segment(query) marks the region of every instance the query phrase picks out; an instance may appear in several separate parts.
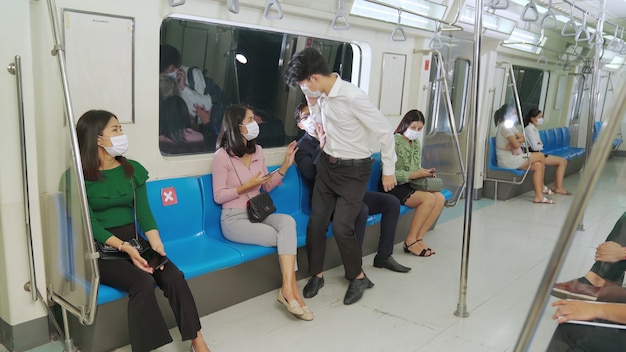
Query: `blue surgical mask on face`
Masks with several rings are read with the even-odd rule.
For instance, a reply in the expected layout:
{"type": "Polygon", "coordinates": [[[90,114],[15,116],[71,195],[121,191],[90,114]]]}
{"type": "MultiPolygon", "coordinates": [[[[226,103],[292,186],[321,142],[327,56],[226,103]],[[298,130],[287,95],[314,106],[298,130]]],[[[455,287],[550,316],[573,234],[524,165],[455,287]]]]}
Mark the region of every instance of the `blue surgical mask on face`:
{"type": "Polygon", "coordinates": [[[110,137],[99,136],[110,140],[112,145],[111,147],[103,146],[103,147],[108,154],[114,157],[121,156],[126,152],[128,148],[128,144],[129,144],[127,135],[124,134],[116,136],[110,137]]]}
{"type": "Polygon", "coordinates": [[[248,132],[242,135],[249,141],[252,140],[258,137],[260,129],[258,124],[255,120],[245,125],[246,128],[248,132]]]}

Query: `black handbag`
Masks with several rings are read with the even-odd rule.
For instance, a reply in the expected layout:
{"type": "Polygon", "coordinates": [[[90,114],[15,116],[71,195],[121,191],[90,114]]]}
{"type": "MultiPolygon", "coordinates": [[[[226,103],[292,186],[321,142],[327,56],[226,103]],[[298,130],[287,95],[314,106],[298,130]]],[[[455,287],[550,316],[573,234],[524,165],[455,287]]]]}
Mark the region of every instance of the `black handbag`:
{"type": "MultiPolygon", "coordinates": [[[[116,248],[102,243],[98,241],[95,241],[95,246],[98,251],[100,255],[100,259],[107,260],[119,260],[121,259],[126,260],[130,260],[129,255],[125,252],[120,251],[116,248]]],[[[141,255],[149,246],[144,244],[137,238],[132,238],[126,242],[136,249],[141,255]]]]}
{"type": "MultiPolygon", "coordinates": [[[[261,222],[267,218],[268,216],[276,211],[273,201],[268,192],[261,192],[261,193],[251,198],[246,194],[246,196],[248,199],[246,207],[249,220],[254,223],[261,222]]],[[[239,181],[242,186],[243,184],[237,172],[232,160],[229,155],[231,163],[239,181]]]]}
{"type": "Polygon", "coordinates": [[[248,217],[251,222],[261,222],[267,218],[268,216],[276,211],[273,201],[268,192],[262,192],[254,197],[248,199],[247,205],[247,209],[248,217]]]}
{"type": "Polygon", "coordinates": [[[435,177],[424,177],[410,180],[409,184],[414,190],[430,192],[441,192],[443,188],[443,183],[441,178],[435,177]]]}

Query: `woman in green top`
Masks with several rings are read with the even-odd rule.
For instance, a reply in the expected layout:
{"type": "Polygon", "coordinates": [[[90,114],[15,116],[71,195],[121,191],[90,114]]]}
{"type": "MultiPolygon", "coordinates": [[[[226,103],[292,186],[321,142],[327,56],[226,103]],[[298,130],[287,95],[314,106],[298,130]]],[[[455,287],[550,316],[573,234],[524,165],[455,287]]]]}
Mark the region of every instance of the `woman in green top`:
{"type": "Polygon", "coordinates": [[[436,192],[417,191],[411,188],[409,181],[415,179],[435,176],[435,168],[425,169],[421,167],[421,150],[420,139],[425,120],[423,114],[417,110],[409,110],[404,116],[395,131],[395,150],[397,157],[395,168],[395,173],[398,185],[389,192],[397,197],[401,203],[415,209],[413,217],[403,246],[406,253],[411,253],[417,256],[427,257],[436,253],[425,245],[423,241],[424,236],[434,223],[442,211],[445,199],[442,193],[436,192]]]}
{"type": "Polygon", "coordinates": [[[166,255],[155,221],[149,207],[146,190],[147,172],[139,163],[123,157],[128,145],[128,140],[115,116],[110,112],[99,110],[91,110],[82,115],[76,127],[93,233],[95,240],[127,253],[131,260],[98,260],[101,283],[126,292],[129,296],[128,319],[130,343],[133,351],[150,351],[173,341],[157,303],[154,289],[155,283],[163,290],[173,310],[183,340],[192,340],[192,348],[196,351],[210,351],[202,337],[199,318],[193,297],[182,272],[170,261],[156,271],[142,258],[136,248],[125,242],[135,237],[135,216],[151,247],[162,256],[166,255]],[[132,211],[135,203],[136,212],[132,211]]]}

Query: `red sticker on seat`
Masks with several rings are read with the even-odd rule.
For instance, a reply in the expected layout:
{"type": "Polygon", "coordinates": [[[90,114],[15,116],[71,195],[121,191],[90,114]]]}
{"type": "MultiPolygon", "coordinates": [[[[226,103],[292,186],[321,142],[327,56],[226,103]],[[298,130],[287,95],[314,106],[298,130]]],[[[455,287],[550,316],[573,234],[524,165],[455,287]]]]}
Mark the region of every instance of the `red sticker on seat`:
{"type": "Polygon", "coordinates": [[[178,204],[178,202],[175,187],[167,187],[169,188],[165,188],[161,189],[161,193],[162,205],[164,206],[168,206],[178,204]]]}

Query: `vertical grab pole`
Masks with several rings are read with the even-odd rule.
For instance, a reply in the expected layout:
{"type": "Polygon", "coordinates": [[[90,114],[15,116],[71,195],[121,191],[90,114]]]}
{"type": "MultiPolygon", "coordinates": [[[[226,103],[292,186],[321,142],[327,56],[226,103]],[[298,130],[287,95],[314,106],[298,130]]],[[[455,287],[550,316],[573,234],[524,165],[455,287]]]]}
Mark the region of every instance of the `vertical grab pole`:
{"type": "Polygon", "coordinates": [[[9,65],[8,71],[16,76],[16,82],[19,124],[20,130],[21,158],[23,189],[25,223],[26,228],[28,253],[30,274],[30,282],[24,287],[28,287],[31,293],[32,301],[37,301],[37,289],[35,268],[31,225],[30,216],[30,206],[28,180],[28,170],[25,131],[25,120],[23,96],[21,65],[21,56],[15,55],[15,63],[9,65]]]}
{"type": "Polygon", "coordinates": [[[467,293],[469,250],[471,234],[471,225],[472,209],[474,193],[474,187],[476,156],[476,141],[479,111],[479,93],[480,56],[482,27],[482,18],[483,0],[476,0],[475,13],[474,39],[473,62],[474,63],[472,77],[472,93],[471,110],[473,114],[472,123],[468,132],[468,141],[471,141],[469,149],[469,155],[467,165],[467,180],[465,190],[465,204],[461,267],[458,303],[454,315],[458,317],[465,317],[469,316],[466,303],[467,293]]]}

